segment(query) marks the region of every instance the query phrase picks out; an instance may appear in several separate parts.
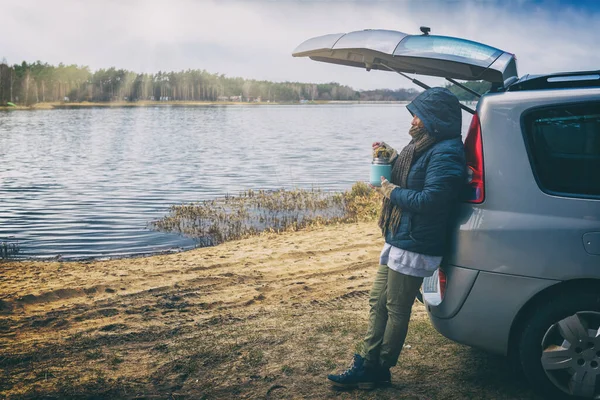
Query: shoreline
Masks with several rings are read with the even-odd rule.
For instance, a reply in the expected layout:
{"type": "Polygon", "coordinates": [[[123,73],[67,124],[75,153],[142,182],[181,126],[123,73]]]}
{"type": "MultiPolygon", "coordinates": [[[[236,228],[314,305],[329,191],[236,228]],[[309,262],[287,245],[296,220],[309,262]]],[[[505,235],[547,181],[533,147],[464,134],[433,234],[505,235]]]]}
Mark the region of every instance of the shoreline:
{"type": "Polygon", "coordinates": [[[92,256],[86,257],[70,257],[64,258],[60,255],[56,256],[16,258],[4,258],[0,259],[0,265],[8,263],[20,263],[33,262],[48,263],[57,262],[69,264],[74,263],[82,263],[99,262],[125,260],[144,258],[182,253],[202,248],[214,247],[216,246],[195,246],[193,247],[176,247],[160,251],[152,252],[138,253],[123,255],[92,256]]]}
{"type": "Polygon", "coordinates": [[[191,107],[220,106],[267,106],[312,105],[341,104],[408,104],[410,101],[359,101],[355,100],[343,101],[330,101],[320,100],[318,101],[309,101],[305,103],[297,102],[235,102],[213,101],[146,101],[128,102],[124,101],[114,102],[79,102],[73,103],[55,102],[37,103],[29,106],[19,105],[15,107],[9,106],[0,106],[0,111],[23,110],[43,110],[66,109],[105,108],[122,108],[145,107],[166,107],[170,106],[191,107]]]}

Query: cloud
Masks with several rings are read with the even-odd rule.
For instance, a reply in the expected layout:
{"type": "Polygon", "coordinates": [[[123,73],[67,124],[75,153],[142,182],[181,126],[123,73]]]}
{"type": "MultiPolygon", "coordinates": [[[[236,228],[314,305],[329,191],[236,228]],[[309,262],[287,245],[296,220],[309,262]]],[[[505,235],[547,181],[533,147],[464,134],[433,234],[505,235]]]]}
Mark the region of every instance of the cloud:
{"type": "Polygon", "coordinates": [[[598,69],[600,55],[594,50],[600,34],[594,27],[600,14],[594,6],[576,8],[557,1],[546,2],[518,1],[507,2],[483,1],[442,2],[438,1],[403,2],[343,1],[212,1],[175,0],[168,2],[157,0],[99,1],[56,0],[51,2],[27,0],[14,1],[0,0],[3,13],[3,34],[0,38],[0,57],[5,56],[11,62],[42,60],[55,64],[61,62],[88,65],[93,69],[114,66],[144,72],[198,68],[233,76],[281,81],[327,82],[336,81],[358,88],[411,87],[410,83],[391,73],[346,68],[291,57],[292,49],[308,38],[329,33],[346,32],[368,28],[399,30],[418,34],[420,25],[430,25],[433,34],[462,37],[491,45],[516,54],[520,73],[544,73],[568,70],[598,69]]]}

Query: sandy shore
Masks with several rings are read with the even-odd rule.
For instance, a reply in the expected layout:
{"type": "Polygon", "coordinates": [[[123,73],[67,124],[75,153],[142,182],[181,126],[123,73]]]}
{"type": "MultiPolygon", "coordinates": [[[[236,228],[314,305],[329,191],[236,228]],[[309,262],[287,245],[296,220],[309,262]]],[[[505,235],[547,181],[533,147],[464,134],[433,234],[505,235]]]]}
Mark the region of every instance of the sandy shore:
{"type": "Polygon", "coordinates": [[[533,398],[525,383],[515,381],[505,360],[452,343],[433,330],[422,305],[413,307],[413,319],[401,365],[393,369],[393,385],[370,392],[337,392],[325,382],[326,373],[346,367],[366,328],[368,294],[382,241],[374,222],[324,227],[279,235],[265,235],[182,253],[141,258],[90,262],[24,262],[0,263],[0,369],[0,398],[184,398],[188,399],[231,398],[398,398],[410,399],[465,398],[533,398]]]}

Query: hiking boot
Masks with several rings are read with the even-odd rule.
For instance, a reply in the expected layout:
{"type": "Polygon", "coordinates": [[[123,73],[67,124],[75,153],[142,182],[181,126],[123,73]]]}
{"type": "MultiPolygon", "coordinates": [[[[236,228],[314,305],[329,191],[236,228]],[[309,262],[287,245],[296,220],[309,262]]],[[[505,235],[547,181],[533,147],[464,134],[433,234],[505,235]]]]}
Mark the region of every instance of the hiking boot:
{"type": "Polygon", "coordinates": [[[391,369],[380,366],[378,367],[377,367],[374,373],[375,378],[377,383],[386,385],[391,384],[391,375],[390,370],[391,369]]]}
{"type": "Polygon", "coordinates": [[[339,375],[331,374],[327,376],[328,380],[331,381],[334,386],[344,388],[356,388],[368,390],[374,388],[376,384],[385,382],[386,378],[388,383],[391,379],[388,368],[386,377],[385,371],[379,372],[382,368],[373,368],[364,366],[365,359],[358,354],[355,353],[352,366],[347,370],[339,375]]]}

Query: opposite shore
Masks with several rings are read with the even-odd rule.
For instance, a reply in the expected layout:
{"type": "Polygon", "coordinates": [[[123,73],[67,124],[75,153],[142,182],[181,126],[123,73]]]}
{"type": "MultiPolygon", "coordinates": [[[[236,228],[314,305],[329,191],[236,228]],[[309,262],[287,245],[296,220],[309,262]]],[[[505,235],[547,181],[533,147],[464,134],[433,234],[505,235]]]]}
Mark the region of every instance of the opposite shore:
{"type": "Polygon", "coordinates": [[[116,102],[52,102],[38,103],[27,106],[22,105],[10,106],[0,106],[0,110],[42,110],[59,109],[112,108],[171,106],[187,106],[192,107],[196,106],[200,107],[205,106],[230,106],[291,105],[312,105],[335,104],[408,104],[408,101],[360,101],[356,100],[342,101],[330,101],[321,100],[317,101],[297,102],[236,102],[214,101],[148,101],[128,102],[126,101],[116,102]]]}

